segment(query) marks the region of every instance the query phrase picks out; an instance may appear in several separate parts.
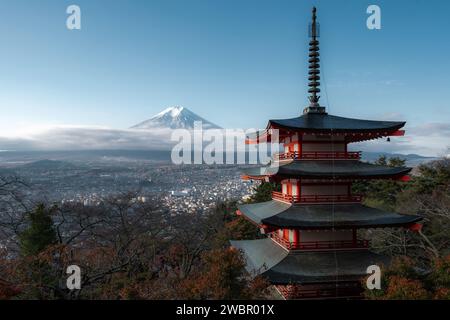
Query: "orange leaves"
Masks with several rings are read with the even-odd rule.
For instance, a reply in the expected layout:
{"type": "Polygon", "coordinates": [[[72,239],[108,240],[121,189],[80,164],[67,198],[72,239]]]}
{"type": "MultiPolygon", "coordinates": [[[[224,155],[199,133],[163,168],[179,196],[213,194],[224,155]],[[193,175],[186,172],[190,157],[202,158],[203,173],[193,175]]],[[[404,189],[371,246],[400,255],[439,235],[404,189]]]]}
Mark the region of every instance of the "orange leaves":
{"type": "Polygon", "coordinates": [[[7,300],[11,299],[16,296],[20,293],[20,289],[4,281],[1,281],[0,279],[0,300],[7,300]]]}
{"type": "Polygon", "coordinates": [[[432,299],[450,299],[450,256],[437,259],[427,268],[419,267],[415,261],[408,257],[397,257],[382,276],[382,290],[377,292],[370,290],[366,290],[366,297],[370,299],[395,300],[409,300],[432,299]]]}
{"type": "Polygon", "coordinates": [[[185,280],[181,285],[184,294],[183,298],[188,299],[249,299],[261,297],[269,284],[263,279],[259,278],[251,279],[245,270],[245,262],[240,252],[230,247],[225,249],[220,249],[212,250],[204,254],[202,258],[205,264],[203,268],[197,272],[195,276],[185,280]]]}
{"type": "Polygon", "coordinates": [[[428,292],[424,288],[422,282],[418,280],[413,280],[398,276],[391,276],[388,287],[386,291],[385,299],[392,300],[411,300],[428,299],[428,292]]]}

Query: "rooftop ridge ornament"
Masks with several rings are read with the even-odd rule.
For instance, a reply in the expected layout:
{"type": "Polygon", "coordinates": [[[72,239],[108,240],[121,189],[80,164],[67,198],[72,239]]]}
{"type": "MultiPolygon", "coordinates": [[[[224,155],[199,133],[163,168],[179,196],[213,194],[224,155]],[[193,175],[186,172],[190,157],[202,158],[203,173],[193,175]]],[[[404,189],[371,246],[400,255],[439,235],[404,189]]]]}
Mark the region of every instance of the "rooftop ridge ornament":
{"type": "Polygon", "coordinates": [[[318,41],[319,33],[319,26],[317,22],[316,11],[317,11],[316,7],[313,7],[312,14],[312,22],[309,31],[311,39],[309,43],[309,76],[308,78],[309,82],[308,86],[309,86],[308,92],[310,95],[308,98],[310,102],[310,105],[304,109],[303,113],[325,113],[325,107],[321,107],[319,103],[320,96],[317,94],[320,93],[320,66],[319,39],[318,41]]]}

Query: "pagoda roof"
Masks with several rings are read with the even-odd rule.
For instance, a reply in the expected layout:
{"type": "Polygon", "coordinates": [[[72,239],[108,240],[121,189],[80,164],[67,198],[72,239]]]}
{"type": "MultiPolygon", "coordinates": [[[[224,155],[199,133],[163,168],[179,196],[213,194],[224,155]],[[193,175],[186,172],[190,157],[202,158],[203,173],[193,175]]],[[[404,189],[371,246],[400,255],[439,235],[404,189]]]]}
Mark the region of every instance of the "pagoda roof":
{"type": "Polygon", "coordinates": [[[272,142],[272,136],[271,129],[280,129],[280,134],[279,139],[283,136],[288,135],[294,132],[317,134],[334,135],[342,135],[346,137],[347,142],[353,142],[376,139],[386,136],[401,136],[405,133],[399,129],[404,126],[406,122],[400,121],[382,121],[348,118],[330,115],[326,113],[320,113],[308,112],[298,117],[287,119],[279,119],[269,120],[268,124],[265,130],[253,132],[247,135],[246,143],[272,142]]]}
{"type": "Polygon", "coordinates": [[[267,237],[266,239],[254,240],[231,241],[231,245],[235,248],[243,251],[247,263],[246,267],[249,272],[255,275],[261,275],[267,277],[272,284],[310,284],[330,282],[349,281],[359,281],[363,277],[367,275],[367,267],[371,265],[386,265],[390,263],[390,259],[385,256],[373,253],[367,250],[306,251],[304,252],[290,252],[285,249],[267,237]]]}
{"type": "Polygon", "coordinates": [[[363,162],[356,160],[335,161],[331,160],[320,160],[316,161],[310,160],[293,160],[289,161],[278,162],[279,166],[274,166],[270,165],[262,167],[257,167],[249,168],[243,171],[243,175],[251,178],[260,179],[268,176],[291,177],[314,178],[358,178],[362,179],[367,178],[389,178],[400,177],[410,172],[412,168],[404,167],[392,167],[379,165],[363,162]]]}
{"type": "Polygon", "coordinates": [[[364,132],[385,131],[390,132],[395,131],[403,127],[406,122],[382,121],[348,118],[330,115],[326,113],[306,113],[296,118],[273,120],[269,120],[268,129],[269,127],[290,129],[304,131],[319,131],[323,132],[325,131],[330,133],[335,132],[356,132],[354,133],[364,132]]]}
{"type": "Polygon", "coordinates": [[[398,227],[415,223],[423,219],[419,216],[411,215],[403,215],[373,208],[360,204],[291,204],[275,200],[271,201],[251,204],[238,205],[239,211],[253,222],[259,225],[268,225],[283,228],[312,229],[327,229],[332,228],[339,229],[355,227],[362,228],[398,227]]]}

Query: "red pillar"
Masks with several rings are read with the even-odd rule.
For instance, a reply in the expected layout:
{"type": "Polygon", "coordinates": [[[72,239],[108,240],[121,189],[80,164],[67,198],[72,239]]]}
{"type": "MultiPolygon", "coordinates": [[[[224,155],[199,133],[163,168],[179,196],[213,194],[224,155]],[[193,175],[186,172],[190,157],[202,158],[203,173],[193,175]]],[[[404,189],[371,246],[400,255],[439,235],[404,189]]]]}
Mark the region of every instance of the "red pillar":
{"type": "Polygon", "coordinates": [[[295,229],[292,231],[294,231],[293,236],[293,241],[295,245],[298,245],[299,241],[299,230],[295,229]]]}
{"type": "Polygon", "coordinates": [[[289,241],[289,229],[283,229],[283,238],[288,241],[289,241]]]}

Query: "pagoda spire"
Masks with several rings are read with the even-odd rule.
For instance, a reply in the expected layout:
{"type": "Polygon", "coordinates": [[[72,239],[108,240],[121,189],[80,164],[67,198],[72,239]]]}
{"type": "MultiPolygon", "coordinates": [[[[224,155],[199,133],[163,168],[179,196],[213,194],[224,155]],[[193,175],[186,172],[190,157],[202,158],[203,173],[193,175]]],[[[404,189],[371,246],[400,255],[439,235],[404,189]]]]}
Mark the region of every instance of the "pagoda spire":
{"type": "Polygon", "coordinates": [[[317,113],[325,113],[325,107],[320,107],[319,102],[320,96],[317,94],[320,93],[320,66],[319,39],[318,41],[319,33],[319,26],[317,22],[317,18],[316,14],[317,10],[316,7],[313,7],[312,14],[312,22],[309,30],[311,39],[309,43],[309,76],[308,78],[309,82],[308,87],[309,85],[308,93],[311,95],[308,97],[310,104],[304,111],[304,113],[308,113],[312,112],[317,113]]]}

